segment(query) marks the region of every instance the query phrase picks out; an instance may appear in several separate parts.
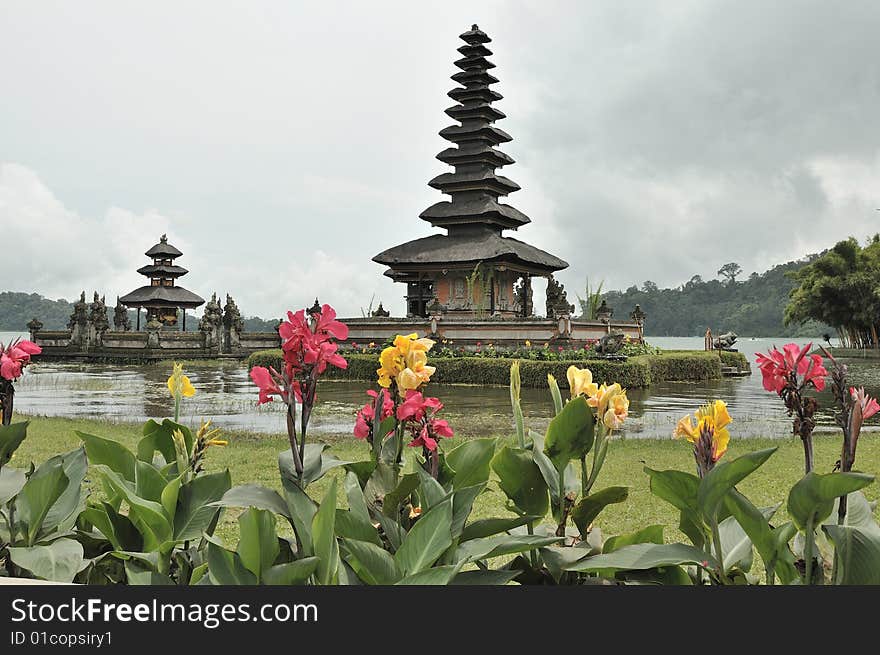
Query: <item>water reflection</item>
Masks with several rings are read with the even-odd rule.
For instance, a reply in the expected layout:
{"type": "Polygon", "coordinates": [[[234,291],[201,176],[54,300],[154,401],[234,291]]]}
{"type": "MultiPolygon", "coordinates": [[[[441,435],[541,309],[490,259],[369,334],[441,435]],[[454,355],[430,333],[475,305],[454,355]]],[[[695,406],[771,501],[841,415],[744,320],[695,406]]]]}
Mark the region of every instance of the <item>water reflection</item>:
{"type": "MultiPolygon", "coordinates": [[[[43,363],[32,366],[17,385],[16,406],[22,412],[36,415],[109,418],[115,420],[143,420],[168,416],[173,413],[173,403],[166,386],[169,370],[155,366],[43,363]]],[[[735,421],[731,431],[734,437],[787,435],[791,425],[777,397],[763,390],[759,373],[754,370],[751,376],[698,383],[662,383],[642,390],[630,390],[631,413],[623,434],[630,437],[669,437],[677,420],[710,398],[725,398],[735,421]]],[[[195,424],[202,418],[213,418],[215,424],[229,428],[280,433],[284,430],[284,413],[279,402],[256,407],[256,390],[243,367],[235,362],[187,367],[187,372],[199,393],[183,402],[182,413],[186,422],[195,424]]],[[[431,391],[446,403],[445,414],[460,435],[483,436],[508,431],[512,424],[507,387],[432,385],[431,391]]],[[[325,380],[319,387],[319,402],[310,427],[316,433],[348,433],[352,429],[355,411],[366,401],[366,383],[325,380]]],[[[542,431],[551,417],[552,403],[546,389],[523,389],[523,408],[531,427],[542,431]]],[[[880,392],[880,364],[865,360],[850,360],[853,382],[864,386],[873,394],[880,392]]],[[[702,339],[656,338],[649,341],[669,349],[701,349],[702,339]]],[[[754,362],[754,353],[768,349],[774,342],[768,339],[739,341],[740,350],[754,362]]],[[[832,418],[827,409],[819,418],[820,430],[833,428],[832,418]]],[[[827,408],[832,400],[828,391],[819,394],[821,403],[827,408]]],[[[774,340],[780,347],[784,340],[774,340]]]]}

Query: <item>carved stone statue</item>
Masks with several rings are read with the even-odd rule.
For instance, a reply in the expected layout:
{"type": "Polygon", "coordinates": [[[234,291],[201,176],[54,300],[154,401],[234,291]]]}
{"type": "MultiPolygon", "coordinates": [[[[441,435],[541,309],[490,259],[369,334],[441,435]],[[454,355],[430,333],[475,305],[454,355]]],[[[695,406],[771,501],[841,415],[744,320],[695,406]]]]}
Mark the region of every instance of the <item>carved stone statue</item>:
{"type": "Polygon", "coordinates": [[[40,331],[43,327],[43,324],[38,318],[34,317],[27,325],[29,332],[31,341],[36,341],[36,333],[40,331]]]}
{"type": "Polygon", "coordinates": [[[147,347],[151,349],[159,348],[160,334],[163,327],[163,323],[157,320],[155,316],[147,322],[145,327],[147,332],[147,347]]]}
{"type": "Polygon", "coordinates": [[[546,294],[546,316],[551,320],[563,315],[570,315],[574,313],[574,305],[567,302],[567,295],[563,284],[559,283],[551,274],[548,279],[546,294]]]}
{"type": "Polygon", "coordinates": [[[722,334],[715,338],[713,344],[714,348],[722,350],[731,351],[733,346],[737,339],[737,335],[733,332],[728,332],[723,334],[722,334]]]}
{"type": "Polygon", "coordinates": [[[223,316],[224,338],[226,348],[226,352],[231,352],[232,349],[240,347],[240,336],[243,329],[243,321],[239,310],[235,302],[229,294],[227,293],[223,316]]]}
{"type": "Polygon", "coordinates": [[[113,322],[115,330],[120,331],[131,331],[131,323],[127,308],[121,304],[117,296],[117,302],[114,309],[114,315],[113,322]]]}
{"type": "Polygon", "coordinates": [[[88,323],[88,306],[85,299],[85,291],[83,291],[79,299],[73,304],[73,311],[70,316],[67,328],[73,331],[77,325],[84,326],[88,323]]]}
{"type": "Polygon", "coordinates": [[[531,285],[531,279],[527,277],[522,277],[514,288],[514,306],[520,316],[529,317],[533,315],[533,297],[531,285]]]}
{"type": "Polygon", "coordinates": [[[625,337],[623,332],[615,330],[601,337],[595,348],[597,354],[603,355],[603,356],[614,355],[619,352],[623,344],[625,337]]]}
{"type": "Polygon", "coordinates": [[[384,309],[381,300],[377,308],[377,309],[372,312],[373,317],[390,317],[390,312],[384,309]]]}
{"type": "Polygon", "coordinates": [[[99,347],[103,346],[103,335],[109,329],[110,325],[107,315],[107,310],[104,297],[99,297],[97,292],[94,292],[93,301],[89,307],[89,314],[88,318],[89,328],[88,332],[89,338],[89,345],[99,347]]]}
{"type": "Polygon", "coordinates": [[[217,299],[215,291],[205,306],[203,315],[199,322],[198,328],[202,332],[204,341],[205,348],[210,349],[216,349],[220,347],[221,343],[223,324],[223,311],[217,299]]]}

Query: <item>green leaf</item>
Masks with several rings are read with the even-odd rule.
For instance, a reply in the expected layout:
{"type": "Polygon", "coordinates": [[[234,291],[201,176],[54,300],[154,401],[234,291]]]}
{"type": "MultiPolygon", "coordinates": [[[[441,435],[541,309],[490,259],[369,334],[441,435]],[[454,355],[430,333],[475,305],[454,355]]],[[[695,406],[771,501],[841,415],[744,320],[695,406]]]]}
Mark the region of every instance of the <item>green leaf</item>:
{"type": "Polygon", "coordinates": [[[0,505],[4,505],[15,496],[16,496],[24,485],[27,479],[25,472],[21,470],[7,466],[0,469],[0,505]]]}
{"type": "MultiPolygon", "coordinates": [[[[330,470],[337,467],[351,464],[351,462],[340,460],[330,455],[325,455],[324,452],[329,446],[323,443],[307,443],[304,450],[302,484],[303,488],[319,479],[330,470]]],[[[288,476],[292,481],[297,479],[292,453],[289,449],[279,454],[279,467],[283,476],[288,476]]]]}
{"type": "MultiPolygon", "coordinates": [[[[180,430],[184,437],[187,452],[192,452],[193,444],[193,437],[189,428],[170,419],[164,419],[161,424],[150,418],[145,424],[143,430],[144,437],[138,442],[137,459],[143,462],[152,463],[154,452],[159,451],[167,465],[176,462],[176,452],[172,436],[175,430],[180,430]]],[[[177,474],[182,473],[178,470],[177,474]]]]}
{"type": "Polygon", "coordinates": [[[429,568],[405,577],[394,584],[400,585],[423,586],[442,586],[449,585],[456,576],[460,569],[460,565],[447,565],[429,568]]]}
{"type": "Polygon", "coordinates": [[[317,505],[296,483],[282,476],[282,485],[291,523],[304,556],[310,556],[315,554],[312,536],[312,522],[317,510],[317,505]]]}
{"type": "Polygon", "coordinates": [[[100,472],[108,486],[117,494],[121,496],[129,505],[129,517],[143,537],[145,550],[150,551],[157,550],[161,544],[172,539],[173,534],[172,527],[161,504],[141,498],[133,492],[119,475],[107,467],[102,465],[94,467],[100,472]]]}
{"type": "MultiPolygon", "coordinates": [[[[419,487],[420,479],[418,473],[412,473],[403,476],[400,480],[398,485],[382,497],[382,509],[383,513],[390,517],[394,518],[398,517],[399,509],[404,500],[419,487]]],[[[377,468],[376,473],[378,473],[384,469],[385,465],[380,464],[377,468]]]]}
{"type": "Polygon", "coordinates": [[[335,530],[338,537],[353,539],[370,542],[376,545],[381,545],[381,540],[376,529],[369,520],[365,520],[351,510],[337,509],[335,520],[335,530]]]}
{"type": "Polygon", "coordinates": [[[176,584],[171,578],[166,575],[150,569],[145,569],[131,561],[125,561],[124,567],[128,584],[134,586],[175,586],[176,584]]]}
{"type": "Polygon", "coordinates": [[[652,525],[637,531],[622,535],[613,536],[608,538],[603,545],[603,554],[611,553],[625,546],[640,543],[645,543],[664,544],[664,538],[663,533],[664,529],[664,525],[652,525]]]}
{"type": "Polygon", "coordinates": [[[466,487],[459,487],[454,493],[452,497],[453,503],[453,512],[451,530],[452,537],[457,538],[461,535],[465,524],[473,508],[473,505],[476,499],[485,488],[485,483],[479,483],[472,486],[466,487]]]}
{"type": "Polygon", "coordinates": [[[840,473],[818,474],[811,471],[793,486],[789,494],[787,508],[790,516],[799,530],[804,531],[809,526],[817,527],[833,510],[835,498],[854,492],[873,482],[874,476],[857,473],[840,473]]]}
{"type": "Polygon", "coordinates": [[[267,585],[281,585],[288,586],[305,584],[314,572],[319,561],[317,557],[309,557],[289,562],[275,565],[270,567],[264,571],[262,582],[267,585]]]}
{"type": "Polygon", "coordinates": [[[406,532],[400,524],[392,518],[377,510],[374,514],[375,520],[379,522],[383,533],[390,543],[392,552],[398,551],[406,536],[406,532]]]}
{"type": "Polygon", "coordinates": [[[333,478],[321,503],[312,521],[312,527],[311,531],[314,549],[314,553],[319,559],[317,567],[317,576],[319,584],[327,585],[332,584],[336,576],[339,563],[338,545],[335,536],[335,516],[337,487],[336,478],[333,478]]]}
{"type": "Polygon", "coordinates": [[[204,475],[200,475],[181,487],[178,495],[177,510],[174,516],[174,533],[175,539],[182,541],[201,537],[202,533],[209,529],[220,509],[214,504],[224,498],[231,486],[231,472],[227,469],[220,472],[204,475]]]}
{"type": "Polygon", "coordinates": [[[257,585],[257,577],[245,567],[238,553],[230,551],[213,541],[213,539],[208,539],[208,548],[207,560],[210,579],[217,585],[257,585]]]}
{"type": "Polygon", "coordinates": [[[427,511],[434,505],[440,502],[449,495],[443,487],[429,474],[423,469],[420,466],[416,472],[419,478],[419,496],[421,500],[421,507],[423,511],[427,511]]]}
{"type": "Polygon", "coordinates": [[[378,545],[368,542],[350,539],[344,539],[344,544],[346,552],[345,559],[364,583],[371,585],[390,585],[396,583],[401,577],[401,573],[393,556],[378,545]]]}
{"type": "Polygon", "coordinates": [[[0,425],[0,468],[4,467],[10,460],[14,453],[26,437],[28,422],[26,421],[4,426],[0,425]]]}
{"type": "Polygon", "coordinates": [[[43,522],[43,528],[41,538],[51,532],[64,532],[72,528],[84,505],[82,490],[82,484],[88,468],[88,463],[85,451],[82,447],[61,455],[62,466],[67,482],[63,492],[50,508],[43,522]]]}
{"type": "Polygon", "coordinates": [[[272,511],[290,520],[291,516],[288,506],[284,499],[275,491],[260,485],[252,484],[247,484],[234,487],[225,492],[219,500],[209,503],[213,507],[231,507],[242,508],[253,507],[272,511]]]}
{"type": "Polygon", "coordinates": [[[638,543],[622,547],[611,553],[592,556],[571,566],[567,570],[587,572],[606,569],[621,570],[641,570],[688,564],[697,565],[712,568],[716,566],[714,558],[702,550],[689,545],[679,543],[671,544],[638,543]]]}
{"type": "Polygon", "coordinates": [[[446,461],[454,469],[453,488],[457,489],[487,482],[489,478],[489,466],[494,454],[497,440],[493,438],[468,439],[445,454],[446,461]]]}
{"type": "Polygon", "coordinates": [[[488,586],[503,585],[507,584],[520,575],[521,571],[517,570],[471,570],[458,573],[451,581],[451,585],[475,585],[488,586]]]}
{"type": "Polygon", "coordinates": [[[177,516],[177,509],[181,486],[183,482],[184,474],[181,474],[168,482],[162,490],[160,496],[159,501],[165,511],[166,515],[173,524],[177,516]]]}
{"type": "Polygon", "coordinates": [[[142,498],[155,502],[161,502],[161,495],[168,481],[152,464],[137,460],[135,472],[135,493],[142,498]]]}
{"type": "Polygon", "coordinates": [[[531,453],[526,450],[505,446],[499,449],[491,461],[491,467],[499,479],[499,486],[512,503],[524,514],[543,517],[547,513],[549,506],[549,498],[547,485],[542,474],[541,470],[535,462],[531,453]]]}
{"type": "Polygon", "coordinates": [[[452,517],[452,498],[447,498],[430,509],[421,516],[410,530],[394,557],[399,569],[406,575],[416,573],[432,565],[452,543],[451,529],[452,517]]]}
{"type": "Polygon", "coordinates": [[[473,539],[491,536],[497,534],[509,531],[513,529],[542,519],[544,515],[525,515],[512,518],[498,518],[480,519],[466,525],[463,530],[460,537],[460,541],[463,542],[473,539]]]}
{"type": "Polygon", "coordinates": [[[35,577],[45,580],[66,583],[71,583],[78,572],[84,568],[83,548],[80,543],[71,539],[63,538],[54,541],[47,545],[39,545],[27,547],[12,547],[8,549],[10,559],[18,566],[31,572],[35,577]]]}
{"type": "Polygon", "coordinates": [[[587,557],[591,554],[592,549],[588,547],[570,547],[551,545],[540,549],[541,558],[548,571],[557,582],[559,581],[563,572],[566,568],[587,557]]]}
{"type": "Polygon", "coordinates": [[[753,545],[751,539],[733,516],[729,516],[719,523],[718,529],[723,555],[723,569],[726,574],[734,568],[737,567],[745,571],[750,571],[753,559],[753,545]]]}
{"type": "Polygon", "coordinates": [[[688,536],[696,547],[704,546],[705,534],[702,521],[697,508],[697,499],[700,480],[697,476],[685,472],[674,470],[659,471],[644,467],[645,472],[649,475],[649,484],[651,492],[658,497],[668,502],[681,511],[679,526],[682,532],[688,536]]]}
{"type": "Polygon", "coordinates": [[[258,581],[261,581],[263,572],[273,565],[280,551],[276,531],[275,515],[267,510],[249,508],[242,513],[238,519],[240,534],[239,544],[236,550],[244,567],[254,574],[258,581]]]}
{"type": "Polygon", "coordinates": [[[119,442],[79,431],[74,431],[83,442],[89,461],[92,465],[105,465],[117,473],[124,479],[133,483],[135,479],[135,465],[136,459],[133,453],[119,442]]]}
{"type": "Polygon", "coordinates": [[[55,456],[43,463],[30,477],[17,495],[15,501],[16,515],[26,537],[26,545],[33,545],[42,527],[47,514],[56,501],[61,497],[68,485],[68,479],[64,473],[62,460],[60,456],[55,456]]]}
{"type": "Polygon", "coordinates": [[[115,550],[124,551],[140,551],[143,547],[143,537],[128,517],[120,513],[109,503],[102,501],[101,506],[92,506],[85,509],[81,515],[83,519],[89,522],[102,534],[108,539],[115,550]]]}
{"type": "Polygon", "coordinates": [[[353,471],[347,471],[343,484],[345,493],[348,501],[349,509],[358,519],[369,524],[371,523],[369,511],[365,499],[363,491],[360,485],[358,476],[353,471]]]}
{"type": "MultiPolygon", "coordinates": [[[[763,561],[765,570],[773,572],[783,584],[788,584],[799,577],[794,565],[794,558],[787,545],[787,539],[780,545],[774,530],[768,521],[779,506],[760,511],[746,497],[734,489],[725,498],[725,504],[731,515],[748,536],[763,561]]],[[[725,549],[725,560],[728,553],[725,549]]]]}
{"type": "Polygon", "coordinates": [[[873,529],[854,527],[843,525],[824,525],[823,529],[835,545],[835,554],[837,569],[833,583],[847,585],[880,585],[880,528],[873,529]]]}
{"type": "Polygon", "coordinates": [[[602,510],[609,505],[624,502],[628,496],[628,487],[616,486],[606,488],[580,499],[574,507],[571,513],[571,517],[583,537],[587,534],[589,526],[602,510]]]}
{"type": "Polygon", "coordinates": [[[559,543],[564,538],[551,536],[519,534],[511,535],[504,534],[470,540],[461,544],[456,551],[456,561],[472,561],[485,559],[524,552],[559,543]]]}
{"type": "Polygon", "coordinates": [[[547,429],[544,447],[544,452],[553,463],[557,471],[563,470],[571,460],[575,460],[588,453],[592,447],[594,441],[595,421],[592,409],[588,405],[585,397],[578,396],[567,403],[560,412],[550,422],[547,429]]]}
{"type": "Polygon", "coordinates": [[[719,508],[727,493],[739,483],[763,464],[778,448],[775,447],[748,453],[735,459],[718,464],[704,477],[699,486],[697,496],[697,505],[707,523],[711,525],[717,518],[719,508]]]}
{"type": "MultiPolygon", "coordinates": [[[[529,434],[533,442],[532,455],[534,461],[540,470],[550,494],[551,503],[555,514],[560,506],[559,491],[559,473],[550,459],[544,453],[544,436],[530,430],[529,434]]],[[[578,492],[580,487],[577,470],[573,464],[569,464],[564,470],[565,493],[570,494],[578,492]]],[[[559,516],[554,516],[558,520],[559,516]]]]}

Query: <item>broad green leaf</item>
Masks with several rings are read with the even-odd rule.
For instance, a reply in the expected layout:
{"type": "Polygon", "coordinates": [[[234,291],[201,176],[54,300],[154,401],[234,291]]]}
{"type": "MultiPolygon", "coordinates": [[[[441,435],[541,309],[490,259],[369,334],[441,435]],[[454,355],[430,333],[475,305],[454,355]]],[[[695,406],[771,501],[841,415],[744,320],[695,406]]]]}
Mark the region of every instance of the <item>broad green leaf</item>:
{"type": "Polygon", "coordinates": [[[845,585],[880,585],[880,529],[872,529],[854,527],[843,525],[825,525],[823,528],[835,545],[835,555],[837,567],[834,583],[845,585]]]}
{"type": "Polygon", "coordinates": [[[217,501],[210,503],[211,507],[231,507],[242,508],[253,507],[272,511],[290,520],[290,511],[286,502],[276,491],[256,484],[247,484],[234,487],[225,492],[222,497],[217,501]]]}
{"type": "Polygon", "coordinates": [[[723,570],[728,574],[735,566],[745,571],[750,571],[753,559],[753,545],[751,539],[733,516],[729,516],[719,523],[718,528],[723,558],[723,570]]]}
{"type": "Polygon", "coordinates": [[[297,543],[301,547],[303,556],[310,556],[315,554],[312,536],[312,522],[317,510],[317,505],[296,483],[282,476],[282,486],[291,524],[297,538],[297,543]]]}
{"type": "Polygon", "coordinates": [[[160,495],[159,502],[163,507],[170,522],[174,523],[177,515],[177,510],[180,491],[183,482],[184,474],[181,474],[168,482],[162,490],[160,495]]]}
{"type": "Polygon", "coordinates": [[[289,562],[275,565],[270,567],[263,572],[263,576],[262,583],[268,585],[281,585],[288,586],[305,584],[316,569],[318,562],[318,558],[314,557],[309,557],[289,562]]]}
{"type": "Polygon", "coordinates": [[[238,519],[240,534],[238,546],[236,550],[244,567],[254,574],[258,581],[262,580],[263,572],[273,565],[279,553],[279,547],[274,514],[267,510],[249,508],[242,513],[238,519]]]}
{"type": "Polygon", "coordinates": [[[60,456],[55,456],[43,463],[30,477],[17,495],[15,500],[16,516],[26,538],[26,545],[33,545],[42,527],[46,516],[51,508],[64,492],[68,484],[68,479],[64,473],[62,460],[60,456]]]}
{"type": "Polygon", "coordinates": [[[621,570],[640,570],[689,564],[712,568],[716,566],[714,558],[709,554],[692,546],[680,543],[670,544],[637,543],[623,547],[608,554],[595,555],[572,565],[568,570],[586,572],[606,569],[621,570]]]}
{"type": "Polygon", "coordinates": [[[557,471],[563,470],[571,460],[575,460],[588,453],[593,446],[595,427],[595,417],[584,396],[578,396],[567,403],[563,408],[550,422],[547,429],[544,447],[544,452],[553,463],[557,471]]]}
{"type": "MultiPolygon", "coordinates": [[[[871,530],[879,529],[876,521],[874,517],[874,508],[861,491],[857,491],[847,495],[847,504],[844,525],[852,527],[863,528],[867,528],[871,530]]],[[[831,513],[824,523],[828,525],[838,525],[838,510],[839,498],[835,498],[834,503],[834,507],[831,513]]]]}
{"type": "Polygon", "coordinates": [[[505,446],[497,451],[491,462],[492,469],[499,478],[499,486],[512,503],[524,514],[543,517],[549,509],[548,489],[541,471],[530,452],[522,449],[505,446]]]}
{"type": "Polygon", "coordinates": [[[562,574],[568,567],[585,558],[591,554],[592,549],[588,547],[569,547],[554,545],[550,545],[540,549],[541,559],[549,572],[555,580],[559,581],[562,574]]]}
{"type": "Polygon", "coordinates": [[[231,472],[227,469],[220,472],[204,475],[200,475],[181,487],[178,495],[176,512],[174,516],[174,531],[175,539],[183,541],[201,537],[202,533],[209,529],[220,509],[214,504],[224,498],[231,486],[231,472]]]}
{"type": "Polygon", "coordinates": [[[421,586],[442,586],[449,585],[458,573],[460,569],[461,565],[446,565],[429,568],[405,577],[394,584],[400,585],[421,586]]]}
{"type": "Polygon", "coordinates": [[[486,537],[509,531],[513,529],[542,519],[543,515],[526,515],[513,518],[498,518],[480,519],[466,525],[463,530],[460,537],[460,541],[463,542],[473,539],[486,537]]]}
{"type": "Polygon", "coordinates": [[[337,487],[336,478],[332,478],[326,493],[312,521],[312,527],[311,531],[314,549],[314,553],[319,559],[316,571],[319,584],[328,585],[332,584],[337,575],[339,560],[338,546],[335,535],[335,516],[337,487]]]}
{"type": "Polygon", "coordinates": [[[401,578],[401,573],[393,556],[380,546],[373,543],[350,539],[344,539],[346,554],[345,559],[364,583],[371,585],[393,585],[401,578]]]}
{"type": "Polygon", "coordinates": [[[453,512],[451,530],[452,537],[457,538],[461,535],[465,524],[473,508],[473,504],[478,496],[485,488],[485,482],[466,487],[458,487],[454,493],[452,498],[453,502],[453,512]]]}
{"type": "Polygon", "coordinates": [[[83,442],[89,461],[92,465],[105,465],[130,482],[135,483],[135,455],[119,442],[79,431],[74,431],[83,442]]]}
{"type": "Polygon", "coordinates": [[[608,538],[603,545],[603,554],[607,554],[626,546],[638,543],[648,543],[663,544],[664,540],[663,533],[664,529],[664,525],[652,525],[637,531],[622,535],[613,536],[608,538]]]}
{"type": "Polygon", "coordinates": [[[628,496],[628,487],[616,486],[606,488],[580,499],[574,507],[571,513],[572,520],[578,528],[582,536],[586,535],[592,522],[607,505],[624,502],[628,496]]]}
{"type": "Polygon", "coordinates": [[[778,448],[775,447],[748,453],[735,459],[718,464],[704,477],[699,486],[697,496],[698,507],[707,523],[711,525],[717,518],[719,508],[724,498],[731,489],[762,465],[778,448]]]}
{"type": "Polygon", "coordinates": [[[124,565],[128,584],[134,586],[173,586],[176,584],[171,578],[166,575],[153,570],[145,569],[137,565],[130,561],[126,561],[124,565]]]}
{"type": "Polygon", "coordinates": [[[524,552],[541,548],[562,541],[561,537],[538,535],[517,534],[511,535],[504,534],[470,540],[461,544],[456,551],[456,561],[471,561],[485,559],[524,552]]]}
{"type": "Polygon", "coordinates": [[[83,555],[83,549],[80,543],[72,539],[62,538],[54,541],[47,545],[39,545],[27,547],[12,547],[8,549],[10,559],[18,566],[31,572],[35,577],[45,580],[66,583],[71,583],[78,572],[85,567],[83,555]]]}
{"type": "Polygon", "coordinates": [[[392,518],[379,511],[374,511],[375,520],[379,523],[383,533],[390,543],[392,552],[396,551],[401,545],[406,536],[406,532],[398,522],[392,518]]]}
{"type": "Polygon", "coordinates": [[[176,453],[172,436],[175,430],[179,430],[183,434],[187,452],[192,452],[193,444],[193,437],[189,428],[170,419],[164,419],[161,424],[150,418],[145,424],[143,430],[143,437],[138,444],[137,453],[137,459],[143,462],[152,463],[154,452],[159,451],[167,465],[176,462],[176,453]]]}
{"type": "Polygon", "coordinates": [[[518,570],[479,570],[473,570],[460,572],[451,581],[451,585],[472,585],[489,586],[504,585],[509,583],[522,572],[518,570]]]}
{"type": "Polygon", "coordinates": [[[818,474],[811,471],[795,484],[790,491],[788,499],[787,508],[790,516],[799,530],[804,531],[809,526],[817,527],[833,510],[835,498],[854,492],[872,483],[875,477],[859,473],[840,473],[818,474]]]}
{"type": "Polygon", "coordinates": [[[445,454],[446,462],[454,469],[453,488],[457,489],[487,482],[489,478],[489,466],[494,454],[497,440],[493,438],[468,439],[445,454]]]}
{"type": "Polygon", "coordinates": [[[416,573],[432,565],[452,543],[451,529],[452,517],[452,499],[448,498],[430,509],[421,516],[412,527],[394,556],[395,561],[402,572],[406,575],[416,573]]]}
{"type": "Polygon", "coordinates": [[[152,464],[141,461],[136,462],[134,490],[136,494],[143,499],[155,502],[161,502],[161,495],[168,481],[152,464]]]}
{"type": "Polygon", "coordinates": [[[0,505],[3,505],[15,496],[21,489],[24,485],[27,479],[25,472],[15,468],[6,466],[0,469],[0,505]]]}
{"type": "Polygon", "coordinates": [[[347,498],[350,511],[361,520],[367,523],[371,523],[369,511],[365,500],[363,491],[360,486],[358,476],[353,472],[349,470],[345,476],[343,486],[347,498]]]}
{"type": "MultiPolygon", "coordinates": [[[[305,487],[320,478],[333,468],[350,464],[350,462],[340,460],[330,455],[325,455],[324,451],[330,446],[322,443],[306,443],[304,451],[302,486],[305,487]]],[[[293,480],[297,479],[292,453],[289,449],[279,454],[279,466],[283,475],[287,475],[293,480]]]]}
{"type": "Polygon", "coordinates": [[[128,517],[120,513],[109,503],[102,501],[101,506],[95,506],[87,507],[81,514],[82,518],[92,524],[100,533],[104,535],[115,549],[121,551],[138,551],[143,549],[143,537],[128,517]]]}
{"type": "Polygon", "coordinates": [[[705,531],[697,507],[697,498],[700,480],[697,476],[685,472],[674,470],[659,471],[644,467],[645,472],[649,475],[651,492],[658,497],[668,502],[680,510],[679,529],[688,536],[696,547],[701,547],[705,545],[705,531]]]}
{"type": "Polygon", "coordinates": [[[160,503],[143,499],[136,495],[119,475],[107,467],[99,464],[96,469],[100,472],[108,486],[116,493],[120,495],[129,505],[129,517],[142,535],[144,540],[144,548],[148,551],[155,550],[163,543],[172,539],[173,531],[164,509],[160,503]]]}
{"type": "Polygon", "coordinates": [[[10,460],[14,453],[26,437],[28,422],[26,421],[4,426],[0,425],[0,468],[4,467],[10,460]]]}
{"type": "Polygon", "coordinates": [[[423,511],[429,510],[433,505],[437,504],[447,497],[447,493],[441,485],[423,469],[420,466],[416,472],[419,478],[419,485],[418,490],[421,501],[421,507],[423,511]]]}
{"type": "MultiPolygon", "coordinates": [[[[388,516],[396,519],[400,507],[404,500],[419,487],[420,479],[418,473],[412,473],[403,476],[400,480],[398,485],[382,497],[382,511],[388,516]]],[[[381,464],[377,469],[376,473],[379,473],[383,467],[381,464]]]]}
{"type": "Polygon", "coordinates": [[[209,575],[214,584],[223,585],[256,585],[258,581],[255,575],[245,567],[238,553],[229,551],[209,538],[207,548],[207,560],[209,571],[209,575]]]}
{"type": "Polygon", "coordinates": [[[371,460],[363,460],[365,461],[356,462],[345,465],[346,472],[354,473],[358,481],[360,487],[365,487],[367,482],[372,474],[376,467],[376,463],[371,460]]]}
{"type": "Polygon", "coordinates": [[[365,520],[350,510],[336,509],[335,526],[336,535],[343,538],[360,540],[369,542],[379,546],[381,545],[381,540],[376,529],[369,520],[365,520]]]}
{"type": "Polygon", "coordinates": [[[783,584],[788,584],[799,577],[794,565],[794,558],[787,545],[787,540],[780,544],[774,532],[768,521],[779,506],[760,511],[743,495],[734,489],[725,498],[725,504],[728,510],[741,528],[746,533],[758,552],[764,564],[765,570],[773,572],[783,584]]]}
{"type": "Polygon", "coordinates": [[[52,532],[65,532],[73,528],[77,517],[84,506],[82,486],[88,467],[88,462],[84,448],[80,447],[61,456],[63,470],[67,479],[66,487],[58,499],[53,503],[44,520],[41,538],[52,532]]]}

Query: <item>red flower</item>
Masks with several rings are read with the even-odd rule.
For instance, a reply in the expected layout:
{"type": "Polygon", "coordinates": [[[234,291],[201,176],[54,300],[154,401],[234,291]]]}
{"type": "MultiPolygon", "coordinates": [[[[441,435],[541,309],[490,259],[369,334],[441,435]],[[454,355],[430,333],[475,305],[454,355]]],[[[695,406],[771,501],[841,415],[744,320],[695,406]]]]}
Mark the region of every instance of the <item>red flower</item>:
{"type": "Polygon", "coordinates": [[[439,411],[443,406],[442,402],[436,398],[425,398],[422,393],[413,390],[409,390],[406,395],[405,401],[397,408],[397,418],[400,420],[422,420],[426,415],[429,409],[433,410],[432,413],[439,411]]]}
{"type": "Polygon", "coordinates": [[[324,334],[335,337],[336,339],[344,341],[348,338],[349,329],[345,324],[339,321],[335,320],[337,315],[334,309],[327,304],[324,304],[318,317],[315,329],[315,334],[324,334]]]}
{"type": "Polygon", "coordinates": [[[825,377],[828,373],[824,367],[822,357],[818,355],[807,355],[813,344],[809,343],[801,349],[794,343],[788,343],[781,352],[775,347],[766,354],[757,353],[756,361],[763,377],[763,385],[766,390],[781,394],[786,387],[791,384],[797,387],[801,387],[809,383],[818,391],[822,391],[825,386],[825,377]],[[800,383],[796,381],[797,376],[804,376],[800,383]]]}
{"type": "Polygon", "coordinates": [[[453,431],[447,421],[435,418],[436,413],[442,409],[443,405],[439,399],[430,397],[426,398],[420,392],[409,390],[403,403],[397,407],[397,420],[407,421],[407,426],[413,436],[412,440],[408,445],[413,447],[421,446],[430,451],[435,451],[437,447],[437,437],[453,437],[453,431]]]}
{"type": "MultiPolygon", "coordinates": [[[[368,402],[357,412],[356,422],[354,430],[354,436],[360,439],[365,439],[371,436],[373,422],[375,415],[374,406],[375,402],[368,402]]],[[[385,388],[378,393],[372,389],[366,392],[375,400],[381,392],[382,398],[382,409],[380,421],[392,416],[394,412],[394,404],[385,388]]]]}
{"type": "Polygon", "coordinates": [[[877,400],[867,395],[863,387],[857,389],[851,386],[850,391],[852,399],[859,404],[861,408],[862,418],[866,420],[876,414],[880,409],[880,404],[878,404],[877,400]]]}
{"type": "MultiPolygon", "coordinates": [[[[284,402],[288,402],[287,394],[283,388],[283,377],[272,367],[267,368],[256,366],[251,369],[250,374],[251,379],[259,388],[259,396],[258,405],[273,401],[273,396],[279,396],[284,402]]],[[[292,386],[297,401],[302,401],[300,387],[297,381],[292,381],[292,386]]]]}
{"type": "Polygon", "coordinates": [[[42,353],[41,347],[28,340],[15,340],[4,347],[0,343],[0,376],[10,381],[16,380],[21,376],[23,368],[30,363],[31,356],[42,353]]]}

